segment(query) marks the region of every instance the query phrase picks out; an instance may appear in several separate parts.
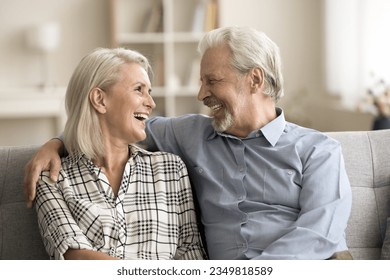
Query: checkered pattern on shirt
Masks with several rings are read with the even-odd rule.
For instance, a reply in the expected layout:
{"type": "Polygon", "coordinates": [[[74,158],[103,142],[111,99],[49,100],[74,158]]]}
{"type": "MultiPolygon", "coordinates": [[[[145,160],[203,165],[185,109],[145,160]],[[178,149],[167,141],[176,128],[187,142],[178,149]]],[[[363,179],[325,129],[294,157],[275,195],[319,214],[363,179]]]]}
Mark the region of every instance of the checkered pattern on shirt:
{"type": "Polygon", "coordinates": [[[132,155],[126,165],[117,198],[113,193],[106,177],[100,169],[82,155],[74,155],[63,159],[58,182],[51,182],[46,171],[42,173],[37,189],[36,207],[39,225],[46,249],[52,258],[63,259],[63,255],[69,248],[78,249],[86,249],[100,251],[122,259],[201,259],[205,256],[197,226],[190,183],[185,165],[178,156],[162,152],[151,153],[134,146],[129,147],[132,155]]]}

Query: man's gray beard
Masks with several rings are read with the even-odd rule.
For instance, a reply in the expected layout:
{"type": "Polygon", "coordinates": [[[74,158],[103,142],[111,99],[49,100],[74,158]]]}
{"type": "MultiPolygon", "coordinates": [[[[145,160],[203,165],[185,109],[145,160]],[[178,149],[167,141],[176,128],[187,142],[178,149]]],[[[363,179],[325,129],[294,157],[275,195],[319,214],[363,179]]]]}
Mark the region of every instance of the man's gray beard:
{"type": "Polygon", "coordinates": [[[234,119],[232,114],[226,109],[224,109],[225,111],[225,117],[221,120],[216,120],[214,116],[212,123],[212,124],[214,128],[217,132],[224,132],[228,130],[233,125],[234,119]]]}

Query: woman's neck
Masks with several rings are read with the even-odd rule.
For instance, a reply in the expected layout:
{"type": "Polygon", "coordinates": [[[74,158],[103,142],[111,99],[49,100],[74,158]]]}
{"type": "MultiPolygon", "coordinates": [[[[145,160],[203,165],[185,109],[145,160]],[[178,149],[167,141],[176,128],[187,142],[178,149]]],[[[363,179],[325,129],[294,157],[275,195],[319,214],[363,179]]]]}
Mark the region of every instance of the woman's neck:
{"type": "Polygon", "coordinates": [[[93,161],[95,165],[101,168],[103,172],[106,176],[113,191],[116,197],[119,190],[123,175],[126,164],[130,156],[129,153],[129,146],[123,147],[109,146],[111,147],[106,147],[105,154],[102,158],[93,161]]]}

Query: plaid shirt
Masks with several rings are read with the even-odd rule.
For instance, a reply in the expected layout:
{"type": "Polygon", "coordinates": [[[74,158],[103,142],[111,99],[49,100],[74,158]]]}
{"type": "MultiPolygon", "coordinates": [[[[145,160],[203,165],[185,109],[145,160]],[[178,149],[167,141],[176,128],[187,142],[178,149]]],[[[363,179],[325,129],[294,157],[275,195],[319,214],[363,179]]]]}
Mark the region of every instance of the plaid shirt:
{"type": "Polygon", "coordinates": [[[191,189],[186,167],[178,156],[162,152],[152,153],[134,146],[129,146],[131,156],[126,165],[117,198],[113,193],[106,176],[100,169],[84,156],[77,154],[63,159],[58,181],[54,183],[48,178],[48,172],[42,172],[37,188],[36,207],[40,231],[47,251],[52,258],[63,259],[63,254],[70,248],[100,251],[121,259],[204,259],[205,255],[196,221],[191,189]]]}

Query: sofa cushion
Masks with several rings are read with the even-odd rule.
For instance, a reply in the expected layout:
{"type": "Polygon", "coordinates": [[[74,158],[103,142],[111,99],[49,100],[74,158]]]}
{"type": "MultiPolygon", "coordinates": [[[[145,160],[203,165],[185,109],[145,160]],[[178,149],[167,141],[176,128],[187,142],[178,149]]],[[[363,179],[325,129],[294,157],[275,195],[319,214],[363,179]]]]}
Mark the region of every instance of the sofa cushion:
{"type": "Polygon", "coordinates": [[[353,194],[352,203],[352,210],[348,225],[346,232],[347,236],[347,244],[352,254],[354,259],[379,259],[381,255],[381,249],[383,245],[383,239],[386,229],[387,205],[390,195],[390,178],[389,174],[390,166],[390,149],[388,149],[390,136],[390,130],[376,130],[378,131],[356,132],[332,132],[327,134],[337,140],[341,143],[347,172],[350,181],[353,194]]]}

